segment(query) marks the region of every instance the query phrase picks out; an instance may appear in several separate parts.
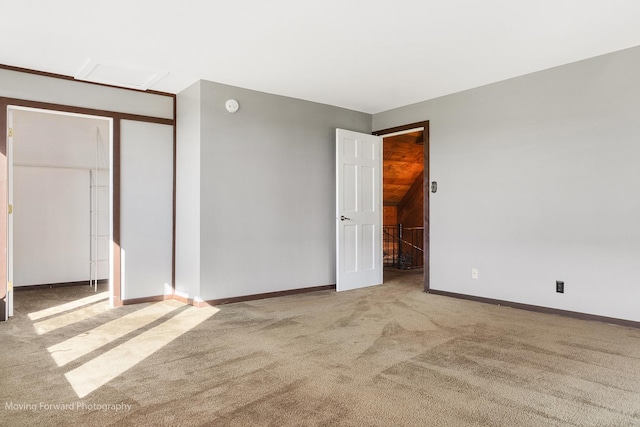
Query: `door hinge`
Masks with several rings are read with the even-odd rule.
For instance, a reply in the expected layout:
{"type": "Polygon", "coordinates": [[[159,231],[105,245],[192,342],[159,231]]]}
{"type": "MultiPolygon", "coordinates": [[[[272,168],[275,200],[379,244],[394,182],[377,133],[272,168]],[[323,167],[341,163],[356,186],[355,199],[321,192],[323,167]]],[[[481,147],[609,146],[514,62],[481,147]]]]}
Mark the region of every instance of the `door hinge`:
{"type": "Polygon", "coordinates": [[[8,135],[9,137],[13,137],[13,130],[14,129],[10,128],[8,130],[8,135]]]}
{"type": "Polygon", "coordinates": [[[10,280],[8,283],[7,281],[7,291],[9,292],[13,290],[13,284],[10,280]]]}
{"type": "Polygon", "coordinates": [[[8,213],[11,214],[13,213],[13,206],[14,205],[10,204],[8,206],[8,213]]]}

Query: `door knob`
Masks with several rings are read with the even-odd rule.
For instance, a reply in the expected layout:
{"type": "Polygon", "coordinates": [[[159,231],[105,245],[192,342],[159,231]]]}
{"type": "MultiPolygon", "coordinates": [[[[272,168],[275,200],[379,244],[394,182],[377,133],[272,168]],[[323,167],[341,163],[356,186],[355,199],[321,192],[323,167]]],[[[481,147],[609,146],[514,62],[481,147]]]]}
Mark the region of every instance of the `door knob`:
{"type": "Polygon", "coordinates": [[[340,218],[341,221],[350,220],[351,220],[351,219],[347,217],[346,218],[343,214],[340,218]]]}

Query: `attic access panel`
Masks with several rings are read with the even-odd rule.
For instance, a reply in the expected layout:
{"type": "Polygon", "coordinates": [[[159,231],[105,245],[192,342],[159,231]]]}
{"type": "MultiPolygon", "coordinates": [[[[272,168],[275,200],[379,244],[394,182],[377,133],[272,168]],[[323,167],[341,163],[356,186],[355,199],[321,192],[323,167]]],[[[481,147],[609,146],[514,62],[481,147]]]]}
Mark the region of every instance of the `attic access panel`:
{"type": "Polygon", "coordinates": [[[153,70],[127,65],[107,62],[94,59],[90,59],[74,77],[75,79],[114,86],[140,90],[144,91],[148,89],[168,74],[167,72],[153,70]]]}

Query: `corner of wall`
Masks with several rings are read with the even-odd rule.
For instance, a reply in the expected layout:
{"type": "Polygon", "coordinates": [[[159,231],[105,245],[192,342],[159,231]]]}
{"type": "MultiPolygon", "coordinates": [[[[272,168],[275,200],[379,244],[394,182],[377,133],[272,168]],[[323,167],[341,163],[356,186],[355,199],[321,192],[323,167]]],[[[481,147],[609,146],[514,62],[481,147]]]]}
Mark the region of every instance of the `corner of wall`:
{"type": "Polygon", "coordinates": [[[176,99],[177,105],[176,182],[176,252],[175,295],[187,299],[193,299],[200,296],[200,194],[201,100],[201,82],[198,81],[178,94],[176,99]]]}

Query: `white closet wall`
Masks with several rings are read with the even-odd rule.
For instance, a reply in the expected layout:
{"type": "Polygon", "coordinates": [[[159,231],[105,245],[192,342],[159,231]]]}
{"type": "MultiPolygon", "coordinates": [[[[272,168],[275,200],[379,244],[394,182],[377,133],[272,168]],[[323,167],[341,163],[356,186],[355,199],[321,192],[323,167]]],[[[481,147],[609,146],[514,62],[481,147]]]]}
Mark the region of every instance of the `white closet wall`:
{"type": "Polygon", "coordinates": [[[36,167],[23,167],[15,166],[14,171],[14,237],[14,281],[16,286],[71,282],[81,280],[88,280],[89,253],[88,249],[89,211],[89,170],[36,167]]]}

